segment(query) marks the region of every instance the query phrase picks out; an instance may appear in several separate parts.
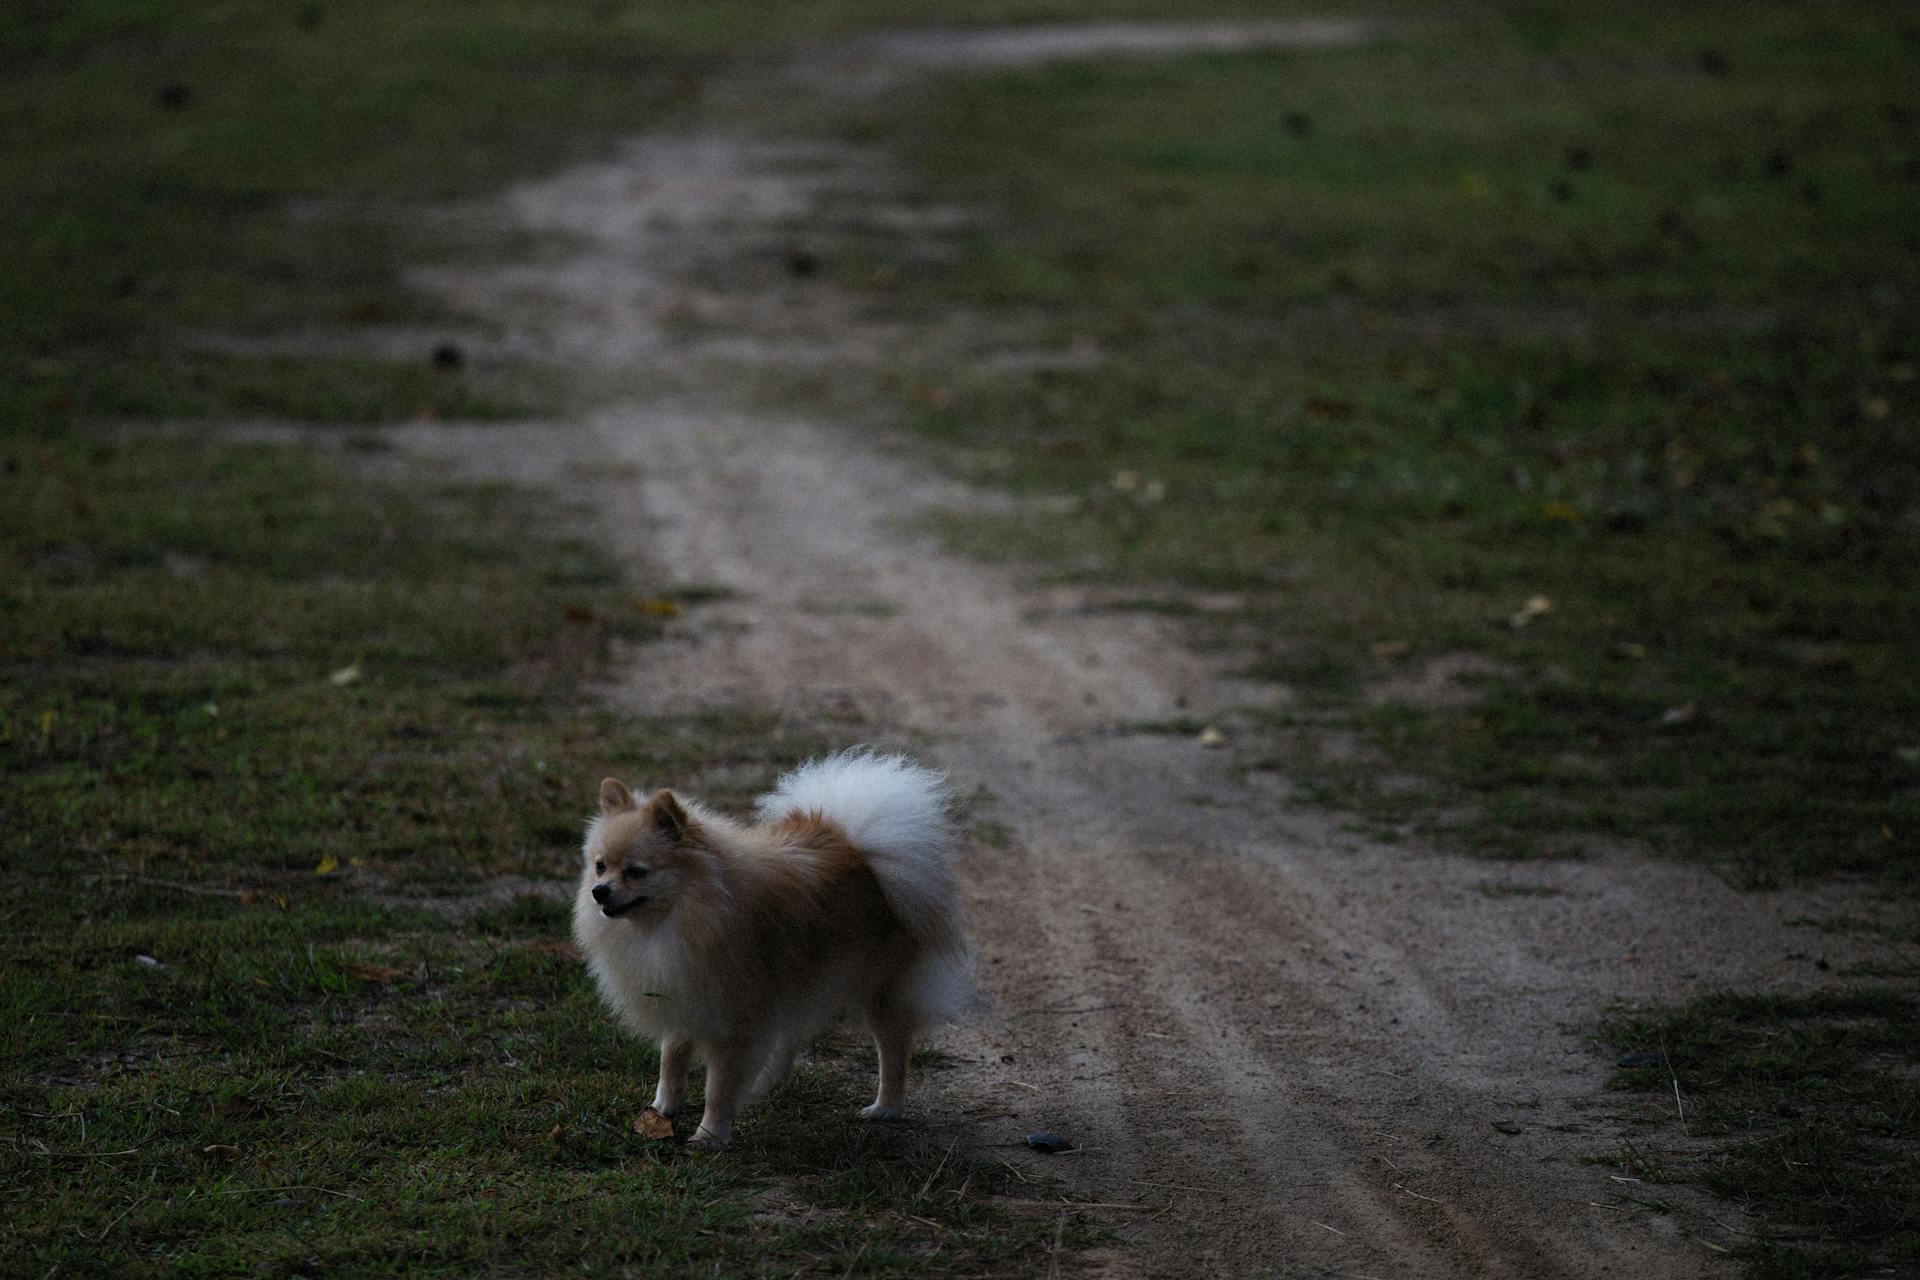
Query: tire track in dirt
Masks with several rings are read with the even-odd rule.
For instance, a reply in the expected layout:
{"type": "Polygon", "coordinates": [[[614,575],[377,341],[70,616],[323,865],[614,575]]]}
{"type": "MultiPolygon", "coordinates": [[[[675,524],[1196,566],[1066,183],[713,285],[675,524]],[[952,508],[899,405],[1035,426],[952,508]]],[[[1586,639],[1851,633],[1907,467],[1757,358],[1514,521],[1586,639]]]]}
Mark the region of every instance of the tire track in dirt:
{"type": "Polygon", "coordinates": [[[927,1082],[921,1114],[970,1114],[986,1148],[1040,1126],[1071,1134],[1085,1151],[1039,1164],[1091,1200],[1153,1207],[1122,1224],[1123,1268],[1152,1274],[1699,1277],[1721,1262],[1691,1236],[1728,1237],[1690,1213],[1654,1215],[1615,1200],[1606,1169],[1579,1163],[1614,1146],[1598,1093],[1605,1067],[1569,1030],[1615,1000],[1670,998],[1720,983],[1810,986],[1818,980],[1786,918],[1848,910],[1844,888],[1779,898],[1737,894],[1702,871],[1616,854],[1577,864],[1501,864],[1363,844],[1290,802],[1283,778],[1233,769],[1233,752],[1123,727],[1199,716],[1232,725],[1232,709],[1273,693],[1228,681],[1160,620],[1079,608],[1089,597],[949,556],[909,526],[925,510],[990,502],[841,428],[739,409],[740,360],[779,359],[779,338],[809,334],[809,358],[866,362],[930,335],[863,328],[851,302],[814,283],[803,296],[719,297],[689,282],[684,268],[765,248],[836,186],[871,184],[876,158],[712,133],[640,140],[613,159],[513,191],[489,214],[518,230],[569,233],[579,246],[571,260],[516,268],[438,269],[423,280],[513,330],[512,344],[635,387],[567,429],[420,427],[403,438],[501,475],[565,480],[596,503],[610,538],[679,580],[731,591],[637,654],[610,697],[648,712],[753,706],[804,716],[845,705],[945,766],[1003,837],[978,840],[961,867],[989,1002],[981,1017],[941,1039],[966,1065],[927,1082]],[[718,336],[674,337],[669,320],[690,308],[726,318],[718,336]],[[1496,879],[1525,881],[1557,896],[1500,898],[1481,890],[1496,879]]]}

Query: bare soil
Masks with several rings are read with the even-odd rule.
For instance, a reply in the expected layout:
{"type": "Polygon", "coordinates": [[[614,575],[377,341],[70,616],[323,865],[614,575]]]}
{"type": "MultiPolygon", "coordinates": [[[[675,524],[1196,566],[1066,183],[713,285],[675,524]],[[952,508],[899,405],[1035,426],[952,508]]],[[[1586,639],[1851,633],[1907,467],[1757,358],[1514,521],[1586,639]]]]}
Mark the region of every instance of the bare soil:
{"type": "MultiPolygon", "coordinates": [[[[1579,1030],[1611,1002],[1677,998],[1719,985],[1793,990],[1819,986],[1871,944],[1790,926],[1795,919],[1867,912],[1845,886],[1764,895],[1737,891],[1707,872],[1614,849],[1576,861],[1498,863],[1369,842],[1293,799],[1285,773],[1259,769],[1238,711],[1286,693],[1223,677],[1231,658],[1195,655],[1166,617],[1098,610],[1098,592],[1049,586],[944,552],[913,524],[925,511],[994,501],[846,425],[747,409],[737,389],[759,363],[861,361],[953,336],[871,324],[829,285],[767,277],[746,291],[699,283],[701,265],[750,261],[807,219],[827,192],[885,203],[885,157],[755,137],[741,132],[641,138],[612,159],[509,192],[486,216],[570,238],[570,253],[531,265],[435,271],[428,282],[500,326],[510,344],[580,368],[582,381],[625,388],[575,423],[525,426],[425,424],[400,433],[404,443],[494,475],[559,482],[594,501],[611,540],[670,579],[732,593],[689,610],[666,641],[636,651],[608,696],[637,709],[770,708],[910,748],[953,773],[978,827],[960,867],[986,998],[975,1019],[936,1038],[959,1068],[928,1074],[914,1108],[1038,1179],[1036,1194],[1139,1208],[1098,1210],[1122,1243],[1104,1263],[1122,1274],[1697,1277],[1722,1267],[1741,1220],[1679,1191],[1626,1184],[1584,1157],[1615,1155],[1629,1103],[1603,1093],[1608,1063],[1579,1030]],[[1154,721],[1217,725],[1226,745],[1138,728],[1154,721]],[[1078,1150],[1049,1158],[1023,1149],[1031,1128],[1067,1135],[1078,1150]]],[[[954,37],[959,62],[1005,62],[1004,35],[954,37]]],[[[938,34],[871,46],[923,63],[938,34]]]]}

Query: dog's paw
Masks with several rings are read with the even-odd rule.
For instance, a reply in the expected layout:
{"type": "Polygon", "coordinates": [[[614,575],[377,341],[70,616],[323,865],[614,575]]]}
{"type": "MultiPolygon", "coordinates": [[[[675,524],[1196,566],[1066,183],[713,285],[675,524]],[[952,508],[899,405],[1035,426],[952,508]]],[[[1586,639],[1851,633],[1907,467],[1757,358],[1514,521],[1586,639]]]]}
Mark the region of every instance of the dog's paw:
{"type": "Polygon", "coordinates": [[[725,1149],[730,1138],[714,1135],[702,1127],[687,1141],[686,1146],[691,1149],[707,1153],[718,1153],[725,1149]]]}
{"type": "Polygon", "coordinates": [[[858,1114],[863,1120],[878,1122],[900,1121],[904,1114],[903,1108],[896,1106],[885,1106],[875,1103],[861,1109],[858,1114]]]}

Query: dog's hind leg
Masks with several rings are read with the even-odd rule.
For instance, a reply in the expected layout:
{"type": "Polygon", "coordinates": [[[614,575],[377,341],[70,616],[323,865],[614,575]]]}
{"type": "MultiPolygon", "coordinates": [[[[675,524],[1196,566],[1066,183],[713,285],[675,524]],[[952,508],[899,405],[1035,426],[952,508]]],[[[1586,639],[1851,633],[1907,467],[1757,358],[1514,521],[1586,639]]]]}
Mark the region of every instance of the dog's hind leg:
{"type": "Polygon", "coordinates": [[[878,1056],[879,1082],[875,1102],[859,1112],[861,1118],[877,1121],[898,1120],[903,1113],[907,1067],[913,1050],[917,1027],[913,1011],[893,991],[883,991],[868,1010],[867,1020],[875,1040],[878,1056]]]}
{"type": "Polygon", "coordinates": [[[663,1038],[659,1052],[660,1072],[652,1108],[663,1116],[672,1116],[678,1108],[685,1096],[688,1072],[691,1062],[693,1047],[691,1040],[683,1036],[669,1036],[663,1038]]]}
{"type": "Polygon", "coordinates": [[[773,1042],[769,1050],[755,1074],[752,1083],[741,1102],[742,1106],[749,1105],[760,1098],[783,1081],[791,1071],[799,1048],[798,1041],[791,1038],[783,1038],[773,1042]]]}

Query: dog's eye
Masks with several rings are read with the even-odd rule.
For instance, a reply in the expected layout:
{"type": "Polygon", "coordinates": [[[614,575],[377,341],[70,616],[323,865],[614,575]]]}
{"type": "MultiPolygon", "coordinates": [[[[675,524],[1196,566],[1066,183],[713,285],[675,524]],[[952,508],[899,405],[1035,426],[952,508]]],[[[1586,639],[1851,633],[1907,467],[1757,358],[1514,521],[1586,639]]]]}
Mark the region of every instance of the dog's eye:
{"type": "Polygon", "coordinates": [[[604,874],[606,867],[605,859],[595,859],[594,867],[597,874],[604,874]]]}

